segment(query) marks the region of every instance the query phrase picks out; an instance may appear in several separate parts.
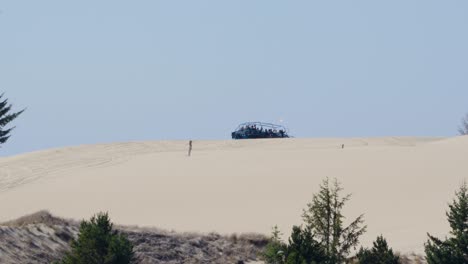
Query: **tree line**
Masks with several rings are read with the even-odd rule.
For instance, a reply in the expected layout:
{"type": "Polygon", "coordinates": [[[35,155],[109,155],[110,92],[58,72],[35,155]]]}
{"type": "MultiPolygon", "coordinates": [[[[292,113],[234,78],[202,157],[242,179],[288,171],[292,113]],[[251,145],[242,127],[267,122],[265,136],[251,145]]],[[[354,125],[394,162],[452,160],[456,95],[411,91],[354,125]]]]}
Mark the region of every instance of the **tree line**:
{"type": "MultiPolygon", "coordinates": [[[[354,256],[350,256],[351,250],[356,249],[359,244],[359,238],[367,229],[362,215],[354,219],[349,225],[345,226],[342,210],[346,202],[350,199],[350,195],[341,196],[343,189],[337,180],[332,182],[327,178],[321,184],[318,193],[314,194],[312,200],[303,211],[303,225],[293,226],[291,233],[287,242],[282,242],[280,230],[275,226],[268,244],[265,249],[263,257],[267,264],[340,264],[345,263],[368,264],[398,264],[402,262],[399,256],[394,253],[383,236],[378,236],[374,242],[372,248],[360,248],[354,256]]],[[[468,193],[467,184],[464,182],[456,193],[453,201],[449,206],[449,210],[446,214],[451,229],[449,238],[441,239],[428,234],[428,239],[425,245],[425,258],[429,264],[468,264],[468,193]]]]}
{"type": "MultiPolygon", "coordinates": [[[[361,264],[401,264],[402,260],[389,246],[385,238],[381,235],[376,238],[371,248],[361,248],[351,257],[351,252],[359,246],[359,239],[366,230],[364,223],[363,215],[358,216],[348,225],[344,225],[342,210],[346,203],[350,199],[350,195],[341,196],[342,188],[337,179],[332,182],[327,178],[322,182],[318,193],[313,195],[313,199],[303,211],[303,225],[294,226],[287,242],[282,241],[280,231],[276,225],[261,257],[267,264],[342,264],[346,263],[361,264]]],[[[107,213],[99,213],[88,220],[81,221],[78,236],[71,241],[71,248],[57,264],[123,264],[136,263],[135,257],[134,246],[126,235],[115,230],[107,213]]],[[[451,228],[449,237],[441,239],[428,234],[428,239],[425,244],[425,258],[429,264],[468,264],[468,185],[464,182],[456,193],[454,198],[446,214],[451,228]]]]}

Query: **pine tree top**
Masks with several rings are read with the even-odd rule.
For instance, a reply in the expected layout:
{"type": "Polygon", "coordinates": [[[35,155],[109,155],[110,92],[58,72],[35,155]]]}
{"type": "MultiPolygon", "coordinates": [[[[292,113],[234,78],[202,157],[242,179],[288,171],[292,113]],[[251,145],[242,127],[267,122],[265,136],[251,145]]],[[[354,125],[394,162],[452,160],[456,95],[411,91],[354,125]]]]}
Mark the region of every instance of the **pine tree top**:
{"type": "Polygon", "coordinates": [[[1,100],[4,96],[3,92],[0,96],[0,145],[6,143],[10,137],[11,132],[15,127],[6,128],[6,126],[14,120],[26,110],[24,109],[18,112],[11,112],[12,108],[12,105],[8,103],[8,99],[5,99],[1,100]]]}

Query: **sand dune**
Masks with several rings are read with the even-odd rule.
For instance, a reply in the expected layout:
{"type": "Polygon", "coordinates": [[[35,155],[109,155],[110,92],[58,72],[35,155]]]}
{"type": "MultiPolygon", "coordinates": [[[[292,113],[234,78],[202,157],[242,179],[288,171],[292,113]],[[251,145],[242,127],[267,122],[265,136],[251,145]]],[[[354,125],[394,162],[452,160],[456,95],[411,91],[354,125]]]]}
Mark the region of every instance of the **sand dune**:
{"type": "Polygon", "coordinates": [[[185,231],[233,233],[238,232],[252,232],[269,233],[271,227],[276,224],[287,234],[292,225],[301,223],[301,213],[324,177],[336,177],[353,196],[344,213],[351,218],[363,213],[369,230],[362,239],[363,245],[369,245],[378,234],[383,234],[395,249],[402,252],[422,252],[427,232],[442,236],[449,231],[444,212],[458,185],[468,177],[468,136],[452,138],[411,138],[407,137],[261,140],[227,141],[194,141],[193,157],[186,157],[188,141],[135,142],[81,146],[49,150],[0,159],[0,221],[5,221],[43,209],[63,217],[79,219],[86,218],[99,211],[108,211],[117,224],[148,226],[185,231]]]}

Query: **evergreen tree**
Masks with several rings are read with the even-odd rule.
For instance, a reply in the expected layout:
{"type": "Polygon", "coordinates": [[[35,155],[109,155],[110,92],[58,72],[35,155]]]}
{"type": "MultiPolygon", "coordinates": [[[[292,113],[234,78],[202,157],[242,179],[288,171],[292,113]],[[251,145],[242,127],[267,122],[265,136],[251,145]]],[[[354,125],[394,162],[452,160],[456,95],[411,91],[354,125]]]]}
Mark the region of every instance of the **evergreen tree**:
{"type": "Polygon", "coordinates": [[[100,213],[92,217],[90,221],[82,221],[77,239],[72,241],[71,246],[71,251],[65,255],[62,261],[63,264],[126,264],[132,262],[134,253],[133,250],[133,246],[125,235],[119,233],[113,230],[113,225],[110,221],[109,217],[107,213],[100,213]]]}
{"type": "MultiPolygon", "coordinates": [[[[14,120],[21,114],[25,111],[23,110],[11,113],[12,105],[8,103],[8,99],[4,99],[4,100],[0,102],[0,145],[6,143],[7,141],[10,137],[10,133],[14,128],[15,127],[7,128],[6,127],[7,125],[14,120]]],[[[0,94],[0,100],[3,98],[4,94],[0,94]]]]}
{"type": "Polygon", "coordinates": [[[272,235],[264,251],[263,255],[263,259],[264,259],[266,263],[273,264],[280,264],[284,263],[284,258],[286,247],[286,246],[281,240],[280,235],[281,237],[281,233],[276,225],[273,228],[272,235]]]}
{"type": "Polygon", "coordinates": [[[379,236],[373,243],[373,248],[369,250],[370,249],[365,249],[361,248],[357,255],[358,261],[359,264],[399,264],[400,262],[399,257],[394,255],[393,250],[389,248],[387,242],[383,236],[379,236]]]}
{"type": "Polygon", "coordinates": [[[319,243],[315,241],[312,233],[310,229],[294,226],[289,241],[286,252],[286,264],[305,264],[324,263],[327,258],[323,249],[319,243]]]}
{"type": "Polygon", "coordinates": [[[459,131],[460,135],[468,135],[468,114],[466,114],[466,116],[462,119],[462,123],[460,127],[459,126],[459,131]]]}
{"type": "Polygon", "coordinates": [[[351,195],[341,196],[342,188],[336,179],[331,187],[330,182],[328,178],[322,182],[319,193],[314,195],[312,202],[307,205],[307,209],[304,210],[303,217],[307,227],[312,232],[323,248],[328,259],[326,263],[333,264],[344,263],[349,255],[351,249],[356,247],[359,242],[359,237],[366,231],[366,226],[362,226],[364,222],[362,214],[358,217],[347,226],[343,227],[343,219],[342,210],[346,202],[350,199],[351,195]]]}
{"type": "Polygon", "coordinates": [[[294,226],[290,237],[287,244],[280,241],[280,233],[277,227],[275,225],[272,236],[264,252],[264,259],[266,263],[273,264],[310,264],[323,263],[327,260],[325,254],[321,246],[314,238],[310,230],[306,228],[302,228],[298,226],[294,226]]]}
{"type": "Polygon", "coordinates": [[[464,182],[456,194],[456,196],[452,204],[449,204],[449,212],[446,213],[451,229],[450,233],[451,237],[444,240],[439,239],[428,234],[429,239],[425,245],[426,258],[429,264],[443,264],[447,263],[454,264],[464,264],[468,263],[468,190],[466,182],[464,182]]]}

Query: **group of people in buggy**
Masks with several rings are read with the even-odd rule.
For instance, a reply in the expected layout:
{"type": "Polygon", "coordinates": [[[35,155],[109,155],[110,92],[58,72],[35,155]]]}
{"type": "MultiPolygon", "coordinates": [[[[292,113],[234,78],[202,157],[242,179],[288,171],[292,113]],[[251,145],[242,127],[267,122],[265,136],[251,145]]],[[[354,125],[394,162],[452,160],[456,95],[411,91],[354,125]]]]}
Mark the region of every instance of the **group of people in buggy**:
{"type": "Polygon", "coordinates": [[[246,139],[269,138],[285,138],[289,137],[286,132],[285,128],[281,126],[265,123],[256,122],[254,123],[248,123],[242,124],[235,130],[237,131],[232,132],[232,139],[246,139]]]}

